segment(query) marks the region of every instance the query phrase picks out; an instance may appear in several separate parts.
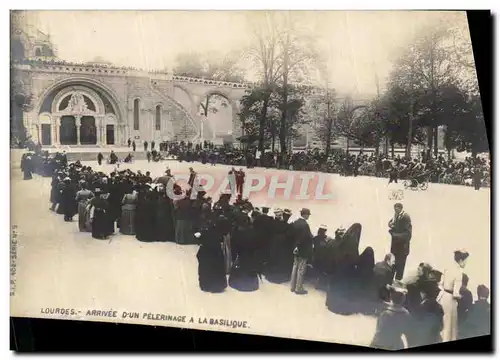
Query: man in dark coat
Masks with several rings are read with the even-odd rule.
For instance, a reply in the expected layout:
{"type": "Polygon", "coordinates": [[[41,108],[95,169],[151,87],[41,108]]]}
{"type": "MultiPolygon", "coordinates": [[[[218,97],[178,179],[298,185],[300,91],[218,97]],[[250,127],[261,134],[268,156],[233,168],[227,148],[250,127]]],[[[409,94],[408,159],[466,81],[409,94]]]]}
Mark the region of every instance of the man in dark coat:
{"type": "Polygon", "coordinates": [[[131,145],[131,139],[129,138],[127,142],[129,149],[131,145]]]}
{"type": "Polygon", "coordinates": [[[295,256],[294,259],[294,263],[291,276],[291,291],[300,295],[308,293],[303,287],[303,284],[309,258],[311,258],[313,250],[313,236],[307,221],[311,214],[310,209],[303,208],[300,213],[300,218],[293,222],[292,226],[294,239],[295,239],[296,247],[293,252],[295,256]]]}
{"type": "Polygon", "coordinates": [[[491,334],[491,307],[488,301],[490,290],[484,285],[479,285],[477,288],[477,292],[478,300],[474,303],[469,311],[466,321],[464,325],[463,337],[473,337],[489,335],[491,334]]]}
{"type": "Polygon", "coordinates": [[[135,141],[132,141],[132,146],[134,153],[136,150],[136,145],[135,141]]]}
{"type": "Polygon", "coordinates": [[[374,276],[373,280],[376,293],[381,300],[385,301],[389,301],[389,290],[388,285],[392,284],[394,273],[394,268],[395,258],[393,254],[389,253],[390,254],[385,255],[384,260],[375,264],[373,272],[374,272],[374,276]]]}
{"type": "Polygon", "coordinates": [[[191,188],[195,187],[194,186],[195,181],[197,173],[196,175],[196,173],[191,166],[189,169],[190,173],[188,183],[191,188]]]}
{"type": "Polygon", "coordinates": [[[104,157],[100,151],[97,156],[98,165],[101,165],[102,163],[102,161],[104,157]]]}
{"type": "Polygon", "coordinates": [[[145,140],[143,144],[144,146],[144,151],[147,151],[148,149],[148,142],[146,141],[145,140]]]}
{"type": "Polygon", "coordinates": [[[397,202],[394,206],[394,217],[389,222],[389,232],[391,236],[391,252],[395,257],[395,280],[402,280],[404,273],[407,257],[410,251],[410,242],[412,235],[412,225],[410,216],[403,210],[403,205],[397,202]]]}
{"type": "Polygon", "coordinates": [[[155,148],[155,141],[152,141],[151,144],[151,150],[154,150],[155,148]]]}

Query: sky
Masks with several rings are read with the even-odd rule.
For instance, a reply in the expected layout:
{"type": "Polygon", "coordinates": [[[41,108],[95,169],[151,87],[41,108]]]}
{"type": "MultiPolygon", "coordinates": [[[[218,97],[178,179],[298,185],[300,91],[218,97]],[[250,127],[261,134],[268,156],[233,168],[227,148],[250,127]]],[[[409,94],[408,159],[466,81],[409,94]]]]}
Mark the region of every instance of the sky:
{"type": "MultiPolygon", "coordinates": [[[[100,57],[115,64],[148,69],[172,69],[177,54],[187,52],[217,52],[223,54],[249,46],[252,40],[248,19],[253,15],[252,11],[30,11],[29,18],[30,24],[49,34],[58,50],[58,57],[67,61],[84,62],[100,57]]],[[[372,95],[377,93],[376,76],[383,90],[386,78],[399,51],[425,28],[444,19],[466,23],[465,12],[416,11],[300,11],[301,20],[315,36],[322,54],[327,60],[326,66],[329,78],[324,81],[340,93],[350,94],[372,95]]],[[[249,70],[250,78],[254,72],[249,70]]]]}

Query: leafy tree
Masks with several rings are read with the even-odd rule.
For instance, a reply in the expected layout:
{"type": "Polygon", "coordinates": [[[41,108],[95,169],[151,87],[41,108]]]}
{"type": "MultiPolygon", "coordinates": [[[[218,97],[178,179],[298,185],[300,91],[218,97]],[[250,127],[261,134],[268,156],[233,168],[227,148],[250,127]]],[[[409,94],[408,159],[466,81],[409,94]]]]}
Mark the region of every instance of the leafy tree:
{"type": "Polygon", "coordinates": [[[336,94],[334,90],[327,89],[326,91],[321,91],[319,95],[309,99],[307,110],[311,118],[309,120],[317,137],[323,144],[325,149],[325,153],[329,154],[332,145],[336,139],[335,124],[338,108],[336,101],[336,94]]]}
{"type": "MultiPolygon", "coordinates": [[[[395,64],[388,87],[398,88],[407,93],[408,98],[406,111],[410,116],[409,120],[413,123],[413,115],[417,113],[415,107],[418,102],[425,103],[420,97],[427,97],[428,115],[426,124],[427,132],[427,146],[429,154],[434,146],[435,155],[437,155],[437,129],[440,124],[437,120],[438,110],[436,101],[438,94],[438,89],[453,84],[456,80],[453,75],[453,64],[450,60],[449,50],[444,44],[445,40],[449,35],[449,30],[443,27],[435,27],[426,31],[407,47],[404,52],[395,64]]],[[[409,155],[412,136],[410,134],[408,144],[407,155],[409,155]]],[[[413,130],[413,125],[408,127],[409,131],[413,130]]]]}

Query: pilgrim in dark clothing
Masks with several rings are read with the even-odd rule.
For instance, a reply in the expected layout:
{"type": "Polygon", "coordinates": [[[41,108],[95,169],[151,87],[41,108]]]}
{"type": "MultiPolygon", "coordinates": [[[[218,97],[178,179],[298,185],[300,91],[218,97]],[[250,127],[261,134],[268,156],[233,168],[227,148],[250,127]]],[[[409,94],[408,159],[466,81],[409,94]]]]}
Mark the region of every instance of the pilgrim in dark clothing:
{"type": "Polygon", "coordinates": [[[226,270],[225,267],[224,257],[221,246],[222,238],[222,233],[214,226],[211,227],[195,235],[200,236],[200,247],[197,253],[198,265],[198,273],[199,285],[201,290],[207,292],[219,293],[224,291],[227,286],[226,270]]]}
{"type": "Polygon", "coordinates": [[[389,232],[391,236],[391,252],[395,257],[395,280],[402,280],[404,273],[407,257],[410,252],[410,242],[412,235],[412,225],[410,216],[403,210],[403,206],[400,202],[394,205],[395,215],[389,222],[389,232]]]}
{"type": "Polygon", "coordinates": [[[248,216],[245,220],[242,219],[236,230],[233,232],[232,241],[232,250],[235,255],[236,259],[231,270],[229,280],[229,284],[231,287],[240,291],[254,291],[259,289],[259,279],[260,271],[257,259],[257,246],[255,232],[248,216]]]}
{"type": "Polygon", "coordinates": [[[118,162],[118,158],[116,154],[112,151],[111,151],[109,159],[109,163],[112,164],[116,164],[118,162]]]}
{"type": "Polygon", "coordinates": [[[482,173],[478,167],[477,169],[475,169],[473,176],[473,181],[475,190],[480,190],[482,181],[482,173]]]}
{"type": "Polygon", "coordinates": [[[406,298],[405,307],[411,312],[414,308],[419,306],[421,299],[422,287],[424,283],[428,286],[430,274],[433,269],[429,264],[425,263],[420,263],[417,272],[414,276],[411,276],[404,280],[405,285],[408,292],[406,298]]]}
{"type": "Polygon", "coordinates": [[[303,208],[300,213],[301,217],[292,223],[293,233],[296,246],[293,252],[294,256],[294,262],[291,277],[291,291],[299,295],[308,293],[303,287],[303,284],[307,267],[307,263],[312,256],[313,248],[313,236],[310,230],[310,227],[307,221],[311,213],[309,209],[303,208]]]}
{"type": "Polygon", "coordinates": [[[382,262],[378,262],[374,267],[373,274],[373,281],[375,293],[379,299],[385,301],[389,301],[389,292],[388,285],[391,285],[393,281],[393,274],[394,256],[391,254],[387,254],[382,262]]]}
{"type": "Polygon", "coordinates": [[[163,187],[159,187],[158,190],[159,194],[157,200],[157,210],[155,213],[156,220],[155,225],[156,236],[155,237],[157,241],[165,242],[169,241],[174,242],[175,240],[175,227],[173,217],[173,205],[172,200],[168,197],[164,191],[163,187]]]}
{"type": "Polygon", "coordinates": [[[155,222],[156,202],[152,191],[142,191],[138,193],[138,198],[136,212],[136,237],[139,241],[146,242],[151,242],[155,241],[155,222]]]}
{"type": "Polygon", "coordinates": [[[135,141],[132,142],[132,147],[134,153],[136,150],[136,145],[135,141]]]}
{"type": "Polygon", "coordinates": [[[443,317],[444,313],[441,305],[436,300],[439,290],[434,281],[432,280],[425,280],[420,283],[420,300],[418,304],[412,308],[411,312],[412,318],[412,323],[407,335],[408,345],[412,347],[417,346],[423,346],[436,343],[441,342],[441,333],[443,326],[443,317]]]}
{"type": "Polygon", "coordinates": [[[375,265],[374,256],[374,251],[372,247],[367,247],[360,255],[357,264],[356,269],[357,277],[359,284],[363,287],[365,287],[371,283],[373,275],[373,270],[375,265]]]}
{"type": "Polygon", "coordinates": [[[362,228],[359,223],[355,223],[346,231],[343,229],[337,229],[335,240],[329,244],[328,249],[331,257],[330,270],[326,302],[326,306],[330,311],[338,314],[349,315],[357,312],[359,307],[354,300],[357,296],[357,292],[352,285],[356,283],[356,266],[359,259],[359,244],[362,228]]]}
{"type": "Polygon", "coordinates": [[[21,168],[23,172],[24,177],[22,178],[25,180],[29,180],[33,179],[32,174],[34,170],[34,164],[31,156],[26,156],[21,162],[21,168]]]}
{"type": "Polygon", "coordinates": [[[462,279],[462,286],[460,290],[460,294],[461,298],[458,301],[457,309],[459,332],[459,337],[463,338],[463,333],[465,333],[464,325],[466,322],[468,314],[474,303],[473,296],[470,290],[467,288],[469,280],[468,276],[465,274],[463,274],[462,279]]]}
{"type": "Polygon", "coordinates": [[[174,201],[176,212],[175,237],[176,244],[187,244],[192,242],[193,232],[193,219],[191,218],[192,210],[191,205],[191,201],[188,194],[182,199],[174,201]]]}
{"type": "Polygon", "coordinates": [[[461,334],[463,338],[491,335],[491,307],[488,301],[489,293],[489,289],[484,285],[479,285],[477,289],[478,300],[474,303],[470,309],[461,334]]]}
{"type": "Polygon", "coordinates": [[[63,195],[62,197],[63,190],[66,186],[65,182],[61,180],[57,185],[57,204],[58,204],[56,212],[58,214],[64,214],[64,206],[63,195]]]}
{"type": "Polygon", "coordinates": [[[54,211],[58,203],[59,203],[60,193],[59,185],[61,181],[60,174],[62,175],[62,173],[56,173],[58,174],[54,174],[52,178],[51,185],[50,201],[52,204],[50,210],[54,211]]]}
{"type": "Polygon", "coordinates": [[[388,350],[399,350],[405,348],[402,338],[402,335],[407,335],[409,327],[411,323],[411,317],[408,311],[403,306],[405,295],[403,289],[392,289],[390,297],[391,301],[380,315],[377,320],[376,332],[370,346],[376,348],[388,350]]]}
{"type": "Polygon", "coordinates": [[[95,188],[95,196],[90,202],[90,207],[89,211],[93,209],[92,226],[92,237],[96,239],[106,239],[110,235],[109,230],[110,228],[109,224],[108,211],[108,203],[104,196],[99,188],[95,188]]]}
{"type": "Polygon", "coordinates": [[[78,205],[76,199],[76,194],[77,192],[75,184],[71,182],[70,178],[66,178],[64,181],[65,185],[62,191],[61,195],[62,201],[62,205],[64,216],[64,221],[72,221],[73,216],[78,212],[78,205]]]}
{"type": "Polygon", "coordinates": [[[97,156],[98,165],[102,165],[102,161],[104,157],[100,151],[97,156]]]}

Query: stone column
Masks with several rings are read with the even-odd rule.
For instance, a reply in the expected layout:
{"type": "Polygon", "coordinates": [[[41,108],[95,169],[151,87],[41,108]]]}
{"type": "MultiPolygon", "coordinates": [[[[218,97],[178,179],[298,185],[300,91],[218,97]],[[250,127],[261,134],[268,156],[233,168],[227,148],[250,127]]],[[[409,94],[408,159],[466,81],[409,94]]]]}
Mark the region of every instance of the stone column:
{"type": "Polygon", "coordinates": [[[80,140],[81,122],[81,116],[75,116],[75,121],[77,133],[77,145],[81,145],[80,140]]]}
{"type": "Polygon", "coordinates": [[[108,145],[107,142],[107,134],[106,123],[103,121],[101,128],[102,133],[102,137],[103,145],[108,145]]]}
{"type": "Polygon", "coordinates": [[[61,145],[60,142],[61,118],[58,116],[56,116],[54,120],[54,144],[57,145],[61,145]]]}
{"type": "Polygon", "coordinates": [[[101,128],[102,128],[102,124],[104,121],[104,117],[100,116],[96,118],[96,125],[97,141],[97,145],[103,145],[102,137],[102,133],[101,128]]]}

